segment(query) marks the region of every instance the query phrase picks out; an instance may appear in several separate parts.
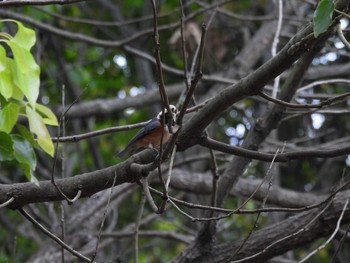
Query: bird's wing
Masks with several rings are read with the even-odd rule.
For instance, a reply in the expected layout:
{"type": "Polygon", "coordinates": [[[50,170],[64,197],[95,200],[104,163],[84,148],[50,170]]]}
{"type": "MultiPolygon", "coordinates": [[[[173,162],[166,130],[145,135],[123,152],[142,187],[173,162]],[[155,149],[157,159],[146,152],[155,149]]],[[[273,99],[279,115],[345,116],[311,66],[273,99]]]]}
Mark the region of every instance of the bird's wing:
{"type": "Polygon", "coordinates": [[[151,133],[161,125],[159,120],[156,118],[155,118],[151,120],[140,129],[136,134],[129,142],[125,148],[120,152],[116,155],[119,157],[122,157],[126,155],[127,153],[135,151],[137,148],[137,147],[134,143],[134,142],[143,137],[151,133]]]}
{"type": "Polygon", "coordinates": [[[146,135],[150,134],[152,132],[160,126],[158,125],[161,125],[159,120],[156,118],[154,118],[151,120],[141,128],[129,142],[128,145],[132,144],[132,143],[146,135]]]}

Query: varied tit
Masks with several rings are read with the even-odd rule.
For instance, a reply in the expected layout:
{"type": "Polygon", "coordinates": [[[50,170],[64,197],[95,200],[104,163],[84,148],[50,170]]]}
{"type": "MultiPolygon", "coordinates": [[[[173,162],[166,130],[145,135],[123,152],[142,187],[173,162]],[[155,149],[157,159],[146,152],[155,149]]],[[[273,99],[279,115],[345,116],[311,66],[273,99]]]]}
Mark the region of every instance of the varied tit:
{"type": "MultiPolygon", "coordinates": [[[[147,123],[144,127],[140,129],[123,150],[116,155],[119,157],[123,157],[128,153],[132,154],[146,148],[160,148],[161,138],[163,133],[163,137],[162,141],[163,145],[168,142],[171,137],[171,133],[169,131],[168,122],[170,118],[167,109],[164,109],[165,117],[164,115],[165,124],[163,128],[162,123],[163,113],[162,111],[154,118],[147,123]]],[[[177,109],[174,105],[170,105],[170,109],[173,117],[171,125],[174,126],[176,121],[177,113],[177,109]]]]}

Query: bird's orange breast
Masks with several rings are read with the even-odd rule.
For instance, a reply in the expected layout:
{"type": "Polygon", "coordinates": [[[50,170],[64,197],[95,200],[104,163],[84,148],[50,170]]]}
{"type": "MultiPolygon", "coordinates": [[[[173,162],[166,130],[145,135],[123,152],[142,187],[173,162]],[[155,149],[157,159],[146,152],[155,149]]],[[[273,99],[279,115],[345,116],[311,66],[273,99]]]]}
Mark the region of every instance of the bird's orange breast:
{"type": "MultiPolygon", "coordinates": [[[[148,134],[137,140],[136,145],[137,143],[137,147],[148,148],[146,147],[160,148],[161,137],[162,135],[163,130],[161,126],[152,131],[152,133],[148,134]]],[[[170,138],[171,137],[170,133],[164,130],[163,137],[163,144],[167,142],[170,138]]]]}

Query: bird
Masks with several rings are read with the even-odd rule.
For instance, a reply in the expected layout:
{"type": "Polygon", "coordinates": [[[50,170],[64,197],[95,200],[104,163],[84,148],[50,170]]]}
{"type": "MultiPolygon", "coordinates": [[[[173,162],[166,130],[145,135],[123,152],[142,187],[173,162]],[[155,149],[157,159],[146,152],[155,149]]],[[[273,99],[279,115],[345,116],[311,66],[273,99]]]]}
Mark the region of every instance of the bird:
{"type": "MultiPolygon", "coordinates": [[[[163,111],[159,112],[159,114],[142,127],[131,140],[130,140],[125,148],[117,154],[117,157],[122,158],[128,154],[132,154],[140,151],[144,149],[149,148],[159,149],[162,140],[163,145],[168,142],[171,137],[171,134],[169,130],[169,121],[170,117],[167,109],[164,109],[165,119],[164,117],[165,123],[164,128],[162,125],[163,111]]],[[[175,105],[170,105],[170,109],[173,117],[171,121],[171,126],[174,127],[175,125],[177,114],[177,109],[175,105]]]]}

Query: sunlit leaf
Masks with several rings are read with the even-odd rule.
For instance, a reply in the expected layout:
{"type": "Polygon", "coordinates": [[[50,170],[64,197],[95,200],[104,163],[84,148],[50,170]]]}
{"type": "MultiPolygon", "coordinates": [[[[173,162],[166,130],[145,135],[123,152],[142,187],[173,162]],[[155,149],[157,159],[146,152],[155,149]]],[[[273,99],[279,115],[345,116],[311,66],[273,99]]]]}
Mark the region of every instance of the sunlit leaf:
{"type": "Polygon", "coordinates": [[[0,111],[0,130],[5,132],[8,133],[10,132],[16,123],[18,118],[19,111],[19,107],[16,103],[8,102],[0,111]]]}
{"type": "Polygon", "coordinates": [[[14,82],[24,94],[27,98],[32,107],[35,108],[35,104],[39,94],[39,87],[40,81],[39,77],[40,73],[40,68],[36,63],[31,53],[16,42],[12,40],[6,42],[10,47],[14,55],[14,82]]]}
{"type": "Polygon", "coordinates": [[[29,122],[30,129],[37,137],[37,141],[41,148],[47,153],[52,156],[53,156],[54,152],[54,146],[51,139],[50,135],[48,131],[40,114],[39,114],[29,106],[26,107],[26,112],[29,122]]]}
{"type": "Polygon", "coordinates": [[[36,36],[35,31],[24,26],[23,25],[21,22],[13,20],[10,20],[17,24],[18,28],[17,32],[13,39],[13,41],[14,41],[29,51],[34,45],[36,41],[36,36]]]}
{"type": "Polygon", "coordinates": [[[0,131],[0,161],[12,160],[13,158],[13,142],[11,138],[11,136],[4,132],[0,131]]]}
{"type": "Polygon", "coordinates": [[[58,125],[58,122],[55,114],[49,108],[45,106],[40,104],[36,104],[36,111],[43,115],[43,120],[45,124],[56,126],[58,125]]]}
{"type": "Polygon", "coordinates": [[[9,64],[14,62],[6,56],[6,51],[1,45],[0,47],[0,93],[5,99],[9,99],[12,95],[13,91],[13,86],[12,71],[11,73],[12,66],[9,64]]]}
{"type": "Polygon", "coordinates": [[[321,0],[318,5],[314,13],[313,19],[314,35],[316,37],[317,37],[321,34],[327,31],[328,27],[331,25],[333,12],[335,8],[335,4],[333,0],[321,0]]]}

